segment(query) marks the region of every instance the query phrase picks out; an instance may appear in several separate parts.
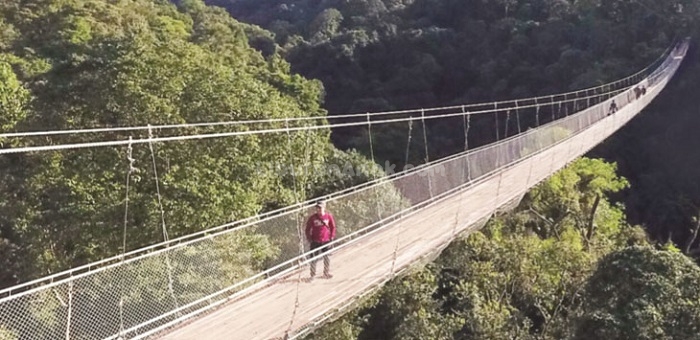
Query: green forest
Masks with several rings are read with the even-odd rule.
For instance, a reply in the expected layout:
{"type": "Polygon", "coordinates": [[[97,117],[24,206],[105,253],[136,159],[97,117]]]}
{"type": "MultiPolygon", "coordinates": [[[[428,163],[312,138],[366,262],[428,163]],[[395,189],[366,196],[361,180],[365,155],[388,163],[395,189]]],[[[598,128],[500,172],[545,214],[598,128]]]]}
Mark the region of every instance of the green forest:
{"type": "MultiPolygon", "coordinates": [[[[245,120],[326,115],[321,106],[322,83],[290,73],[290,65],[278,56],[266,57],[249,45],[247,35],[257,35],[262,29],[236,21],[224,11],[196,1],[174,5],[164,1],[3,1],[0,5],[0,103],[3,131],[34,131],[107,126],[126,126],[207,121],[245,120]]],[[[160,220],[166,221],[168,238],[177,237],[287,205],[305,197],[315,197],[333,192],[340,186],[366,181],[367,177],[315,178],[308,176],[275,175],[258,169],[282,162],[307,167],[321,162],[365,164],[370,163],[354,151],[344,152],[331,145],[328,131],[317,130],[295,135],[288,143],[288,136],[211,139],[197,143],[175,142],[156,145],[152,156],[148,145],[135,145],[128,161],[126,148],[103,148],[4,155],[0,157],[2,202],[0,286],[5,287],[162,241],[165,237],[160,220]],[[159,211],[158,192],[153,180],[156,170],[161,182],[163,217],[159,211]],[[132,174],[128,197],[131,208],[125,218],[126,174],[132,174]]],[[[15,147],[91,140],[89,135],[22,138],[4,138],[3,145],[15,147]]],[[[144,137],[146,131],[133,133],[133,138],[144,137]]],[[[116,132],[107,137],[127,137],[116,132]]]]}
{"type": "MultiPolygon", "coordinates": [[[[603,84],[637,72],[659,57],[674,41],[691,36],[691,49],[677,76],[644,113],[588,154],[531,190],[513,211],[494,216],[482,230],[458,238],[435,261],[394,280],[346,313],[306,337],[319,339],[700,339],[700,176],[699,97],[700,66],[696,50],[699,34],[700,0],[4,0],[0,2],[0,133],[114,126],[306,117],[434,107],[554,94],[603,84]]],[[[427,146],[417,139],[406,156],[405,132],[390,125],[373,127],[374,150],[364,129],[315,130],[297,134],[228,138],[134,146],[127,158],[126,148],[114,147],[0,155],[0,289],[194,232],[327,194],[382,176],[379,170],[352,176],[335,172],[317,177],[300,170],[326,164],[349,164],[370,169],[386,160],[398,164],[439,158],[463,150],[462,127],[445,120],[428,124],[427,146]],[[299,169],[279,176],[259,169],[285,162],[299,169]]],[[[230,266],[234,272],[257,272],[278,253],[267,238],[247,234],[233,241],[230,266]]],[[[90,141],[90,134],[26,138],[0,137],[1,148],[90,141]]],[[[469,138],[470,145],[482,145],[493,132],[492,121],[477,121],[469,138]]],[[[110,132],[108,138],[144,138],[148,131],[130,133],[110,132]]],[[[0,337],[16,338],[0,324],[0,337]]],[[[236,126],[217,128],[216,132],[238,131],[236,126]]]]}

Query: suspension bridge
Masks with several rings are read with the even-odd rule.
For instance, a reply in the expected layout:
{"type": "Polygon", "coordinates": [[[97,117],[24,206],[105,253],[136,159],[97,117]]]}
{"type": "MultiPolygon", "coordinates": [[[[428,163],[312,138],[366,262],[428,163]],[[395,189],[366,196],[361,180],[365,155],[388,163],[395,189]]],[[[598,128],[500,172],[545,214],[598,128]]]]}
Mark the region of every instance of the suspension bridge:
{"type": "MultiPolygon", "coordinates": [[[[465,151],[335,193],[327,198],[328,207],[337,219],[341,231],[330,252],[333,277],[309,279],[308,264],[312,259],[301,229],[313,203],[309,201],[237,221],[28,282],[0,291],[0,339],[296,339],[335,317],[381,285],[417,263],[431,259],[459,235],[480,228],[496,211],[516,205],[525,192],[607,138],[641,112],[667,85],[684,59],[688,46],[687,39],[668,49],[655,63],[633,75],[608,84],[569,93],[492,103],[336,117],[350,120],[341,124],[292,125],[305,119],[282,119],[283,127],[208,134],[148,138],[0,149],[0,154],[108,146],[122,146],[250,134],[286,133],[345,126],[371,126],[400,122],[422,121],[425,142],[425,121],[461,117],[464,127],[465,151]],[[244,245],[253,237],[264,237],[278,252],[257,272],[231,273],[231,263],[246,255],[244,245]],[[492,115],[496,128],[496,142],[470,149],[467,142],[472,116],[492,115]]],[[[123,129],[151,129],[152,126],[123,129]]],[[[94,132],[98,129],[71,132],[94,132]]]]}

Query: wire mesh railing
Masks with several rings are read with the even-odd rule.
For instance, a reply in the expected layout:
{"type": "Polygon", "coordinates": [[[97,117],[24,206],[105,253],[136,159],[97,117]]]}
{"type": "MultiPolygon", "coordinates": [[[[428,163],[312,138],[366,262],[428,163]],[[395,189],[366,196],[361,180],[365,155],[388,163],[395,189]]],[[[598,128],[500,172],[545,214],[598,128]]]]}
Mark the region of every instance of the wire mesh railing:
{"type": "MultiPolygon", "coordinates": [[[[82,272],[72,271],[57,280],[40,281],[24,286],[25,290],[4,290],[0,299],[0,338],[15,339],[108,339],[139,337],[221,304],[231,296],[290,272],[309,261],[308,244],[300,248],[299,230],[308,216],[310,205],[301,203],[296,208],[250,220],[235,227],[164,245],[145,253],[82,272]]],[[[655,70],[635,84],[607,92],[551,102],[551,113],[538,105],[502,108],[504,113],[513,110],[529,110],[538,117],[551,115],[553,120],[537,119],[541,124],[529,130],[518,124],[519,134],[503,134],[499,142],[474,149],[410,170],[380,179],[368,185],[330,197],[327,202],[340,227],[335,252],[354,243],[360,236],[386,226],[390,222],[455,190],[484,179],[506,167],[545,150],[588,128],[613,113],[612,102],[618,110],[636,99],[635,89],[641,86],[652,91],[659,91],[676,71],[680,62],[675,56],[683,53],[687,45],[681,45],[682,50],[674,50],[655,70]]]]}
{"type": "MultiPolygon", "coordinates": [[[[619,80],[591,88],[553,95],[504,101],[423,109],[381,112],[366,115],[367,121],[364,121],[365,115],[340,115],[344,118],[355,118],[347,124],[354,126],[362,126],[370,124],[392,124],[397,121],[406,122],[436,120],[471,116],[492,115],[497,128],[494,141],[498,141],[513,135],[513,123],[517,123],[517,133],[558,119],[583,108],[592,106],[618,92],[627,88],[652,72],[654,68],[662,63],[670,48],[662,56],[644,69],[634,74],[619,80]],[[510,115],[512,112],[515,117],[510,125],[506,119],[505,126],[498,127],[502,115],[510,115]],[[380,120],[374,120],[377,115],[385,117],[380,120]],[[392,117],[400,114],[399,118],[392,117]]],[[[252,222],[301,208],[312,202],[306,201],[239,220],[185,235],[131,251],[119,255],[96,261],[35,280],[16,285],[7,289],[0,290],[0,298],[42,285],[64,279],[99,268],[122,262],[127,259],[134,258],[211,234],[248,225],[252,222]]],[[[376,184],[378,180],[371,181],[337,192],[333,196],[340,196],[376,184]]],[[[260,121],[251,121],[250,132],[261,133],[267,129],[260,121]]],[[[318,127],[306,125],[302,119],[289,127],[301,129],[318,127]]],[[[147,131],[156,130],[159,126],[149,126],[147,131]]],[[[266,123],[286,121],[288,117],[281,120],[271,120],[266,123]]]]}

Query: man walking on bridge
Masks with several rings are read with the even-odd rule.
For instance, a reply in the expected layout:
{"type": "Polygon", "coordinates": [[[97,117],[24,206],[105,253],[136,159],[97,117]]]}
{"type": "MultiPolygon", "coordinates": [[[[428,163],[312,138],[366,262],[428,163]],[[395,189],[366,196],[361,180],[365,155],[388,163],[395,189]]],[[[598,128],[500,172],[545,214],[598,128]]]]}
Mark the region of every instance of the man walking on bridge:
{"type": "MultiPolygon", "coordinates": [[[[311,256],[314,257],[325,254],[323,258],[324,266],[324,276],[331,279],[330,268],[330,259],[327,253],[330,249],[329,243],[335,239],[336,233],[336,226],[333,216],[325,208],[325,202],[320,201],[315,204],[316,212],[310,216],[306,224],[306,239],[310,242],[312,251],[311,256]]],[[[316,268],[317,258],[310,263],[310,277],[313,278],[316,273],[316,268]]]]}
{"type": "Polygon", "coordinates": [[[610,105],[608,115],[609,117],[612,113],[613,114],[618,111],[618,108],[616,103],[614,99],[613,99],[610,105]]]}

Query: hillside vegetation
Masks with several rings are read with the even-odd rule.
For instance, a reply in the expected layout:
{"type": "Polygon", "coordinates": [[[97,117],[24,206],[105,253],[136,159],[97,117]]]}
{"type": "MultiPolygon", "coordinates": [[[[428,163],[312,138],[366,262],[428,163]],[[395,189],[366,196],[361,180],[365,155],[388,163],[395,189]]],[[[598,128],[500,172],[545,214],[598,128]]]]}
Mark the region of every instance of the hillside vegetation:
{"type": "MultiPolygon", "coordinates": [[[[101,0],[9,0],[0,2],[0,131],[36,131],[111,126],[127,126],[311,116],[323,117],[321,84],[291,73],[289,64],[277,55],[265,56],[249,46],[247,35],[263,30],[234,20],[224,10],[205,6],[201,1],[184,1],[177,6],[166,1],[136,0],[105,1],[101,0]]],[[[339,186],[362,182],[368,177],[338,178],[333,174],[318,179],[301,170],[324,163],[369,165],[362,157],[336,150],[329,141],[329,131],[318,130],[292,136],[290,141],[286,135],[240,137],[156,144],[152,155],[147,143],[133,146],[133,164],[128,159],[126,147],[0,155],[0,287],[20,282],[162,241],[166,237],[177,237],[331,192],[339,186]],[[260,169],[273,169],[276,164],[293,164],[298,168],[294,176],[260,169]],[[161,220],[154,165],[157,171],[164,214],[161,220]],[[126,177],[130,174],[130,188],[127,196],[126,177]],[[124,212],[128,196],[130,210],[124,212]]],[[[96,139],[90,135],[23,138],[6,138],[1,142],[7,146],[78,142],[96,139]]],[[[148,131],[101,134],[100,139],[146,138],[148,131]]],[[[257,248],[263,258],[271,253],[265,240],[258,240],[257,248]]],[[[231,127],[215,130],[220,132],[238,129],[231,127]]],[[[214,132],[201,127],[199,133],[214,132]]],[[[188,131],[155,132],[175,134],[188,131]]]]}

